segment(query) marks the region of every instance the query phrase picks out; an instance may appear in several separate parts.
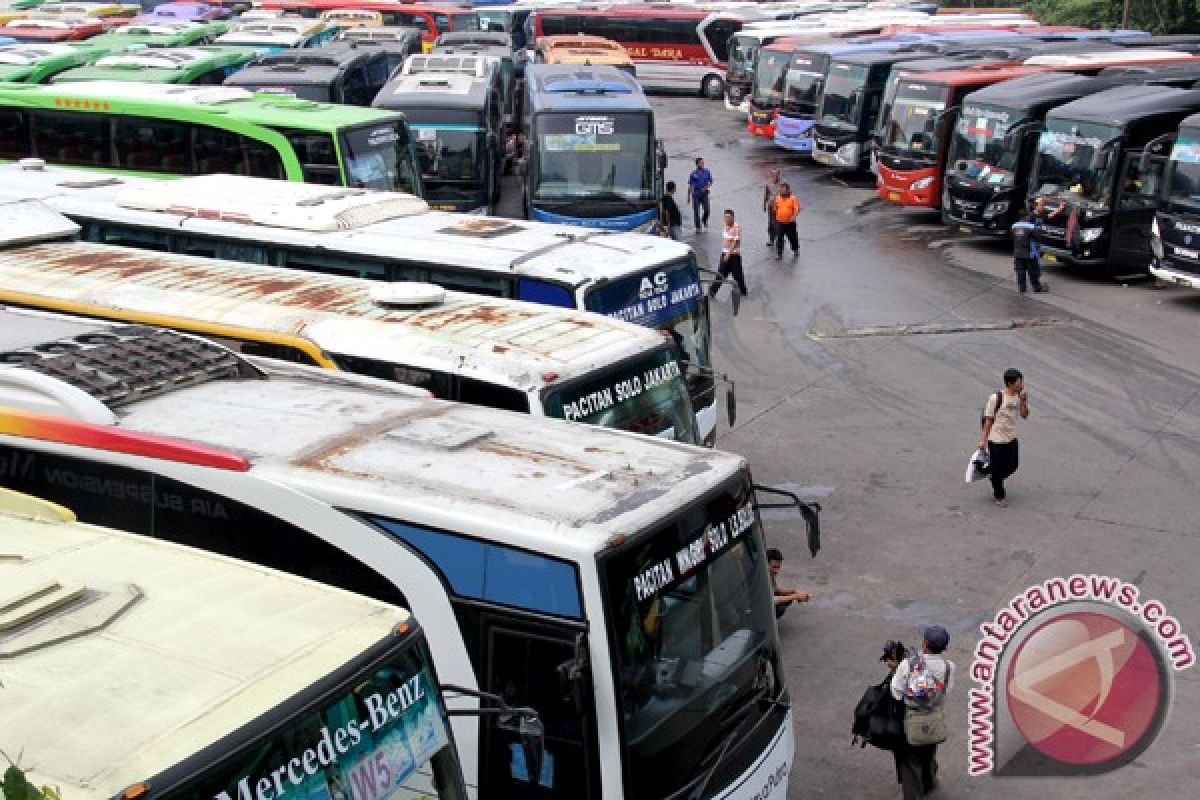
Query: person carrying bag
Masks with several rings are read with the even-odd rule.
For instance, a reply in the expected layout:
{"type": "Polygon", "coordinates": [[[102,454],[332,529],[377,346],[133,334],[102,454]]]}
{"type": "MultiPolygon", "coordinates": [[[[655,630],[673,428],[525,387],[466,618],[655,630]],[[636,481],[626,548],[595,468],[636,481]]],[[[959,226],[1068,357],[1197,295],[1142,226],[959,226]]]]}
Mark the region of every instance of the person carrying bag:
{"type": "Polygon", "coordinates": [[[949,633],[942,626],[929,626],[921,630],[923,643],[919,652],[911,653],[897,668],[891,683],[891,695],[906,706],[903,723],[906,745],[895,753],[904,800],[916,800],[935,788],[938,769],[936,758],[937,745],[946,741],[945,698],[953,682],[954,664],[941,655],[949,644],[949,633]]]}

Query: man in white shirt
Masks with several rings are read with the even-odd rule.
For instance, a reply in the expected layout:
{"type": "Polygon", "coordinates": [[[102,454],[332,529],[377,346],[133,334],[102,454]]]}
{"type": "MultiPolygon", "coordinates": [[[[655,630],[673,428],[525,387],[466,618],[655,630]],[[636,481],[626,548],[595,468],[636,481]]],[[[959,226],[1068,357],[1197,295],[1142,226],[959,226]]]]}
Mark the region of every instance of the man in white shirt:
{"type": "MultiPolygon", "coordinates": [[[[917,700],[906,693],[913,664],[918,656],[912,653],[897,666],[891,682],[891,691],[894,698],[904,702],[909,713],[915,710],[944,709],[946,696],[952,685],[955,669],[954,664],[942,655],[949,643],[949,635],[944,627],[935,625],[921,628],[923,643],[920,657],[925,662],[924,672],[942,686],[935,692],[930,702],[918,705],[917,700]]],[[[915,800],[928,793],[935,787],[938,768],[936,760],[937,744],[921,745],[909,745],[894,752],[904,800],[915,800]]]]}

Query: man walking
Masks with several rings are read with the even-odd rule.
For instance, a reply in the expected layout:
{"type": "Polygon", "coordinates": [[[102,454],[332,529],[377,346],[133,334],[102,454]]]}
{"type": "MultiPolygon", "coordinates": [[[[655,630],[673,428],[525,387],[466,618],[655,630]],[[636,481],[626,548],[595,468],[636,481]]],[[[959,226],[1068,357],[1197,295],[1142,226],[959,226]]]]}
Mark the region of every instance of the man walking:
{"type": "Polygon", "coordinates": [[[688,201],[693,207],[695,230],[702,231],[707,229],[710,213],[710,192],[713,181],[712,173],[705,166],[703,158],[695,158],[695,168],[688,177],[688,201]]]}
{"type": "Polygon", "coordinates": [[[1024,213],[1019,220],[1011,226],[1014,244],[1014,266],[1019,292],[1023,293],[1027,292],[1027,276],[1034,292],[1045,292],[1046,288],[1041,282],[1040,257],[1038,238],[1039,228],[1038,213],[1041,209],[1041,200],[1039,197],[1037,207],[1024,213]]]}
{"type": "Polygon", "coordinates": [[[780,168],[772,168],[764,189],[763,209],[767,217],[767,247],[774,247],[776,235],[776,227],[774,212],[774,200],[779,194],[782,184],[780,168]]]}
{"type": "Polygon", "coordinates": [[[732,210],[726,209],[724,213],[724,225],[722,237],[722,252],[718,272],[719,279],[712,284],[709,290],[709,298],[714,298],[728,276],[732,274],[743,297],[748,294],[744,278],[741,254],[741,229],[732,210]]]}
{"type": "Polygon", "coordinates": [[[990,460],[989,477],[992,485],[995,504],[1000,508],[1008,505],[1004,483],[1018,468],[1018,442],[1016,434],[1017,418],[1026,419],[1029,414],[1027,394],[1021,372],[1011,368],[1003,373],[1004,389],[991,395],[985,405],[983,415],[983,429],[979,447],[988,451],[990,460]]]}
{"type": "Polygon", "coordinates": [[[671,239],[678,241],[682,240],[682,214],[673,196],[677,187],[675,181],[667,181],[665,189],[665,193],[662,200],[662,207],[660,211],[660,221],[666,228],[671,239]]]}
{"type": "Polygon", "coordinates": [[[785,182],[781,185],[779,195],[775,198],[773,206],[773,214],[776,226],[775,231],[775,238],[776,260],[782,260],[783,247],[785,237],[791,248],[793,257],[798,257],[798,237],[796,221],[800,209],[799,200],[792,194],[789,183],[785,182]]]}
{"type": "MultiPolygon", "coordinates": [[[[920,629],[923,641],[920,653],[910,653],[897,667],[893,675],[890,688],[894,698],[906,704],[906,736],[909,728],[907,717],[918,715],[940,715],[944,721],[945,698],[953,682],[956,666],[942,655],[949,643],[949,635],[944,627],[935,625],[920,629]]],[[[936,758],[937,743],[915,744],[909,743],[894,753],[904,800],[916,800],[935,789],[938,769],[936,758]]]]}

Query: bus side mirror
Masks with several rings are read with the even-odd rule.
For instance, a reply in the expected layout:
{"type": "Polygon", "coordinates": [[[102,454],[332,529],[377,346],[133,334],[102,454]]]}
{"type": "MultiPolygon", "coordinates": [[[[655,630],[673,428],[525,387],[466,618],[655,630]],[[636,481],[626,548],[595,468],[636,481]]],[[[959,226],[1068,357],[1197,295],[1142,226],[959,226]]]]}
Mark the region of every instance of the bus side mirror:
{"type": "Polygon", "coordinates": [[[1144,175],[1148,173],[1153,158],[1157,155],[1164,155],[1169,153],[1176,137],[1175,132],[1169,132],[1153,139],[1144,146],[1137,163],[1140,173],[1144,175]]]}
{"type": "Polygon", "coordinates": [[[658,161],[658,168],[661,170],[665,170],[668,165],[668,157],[662,139],[656,139],[656,150],[658,161]]]}
{"type": "Polygon", "coordinates": [[[737,416],[736,387],[734,382],[726,378],[727,383],[726,400],[727,421],[730,428],[734,427],[737,416]]]}
{"type": "Polygon", "coordinates": [[[590,659],[586,634],[581,632],[576,635],[572,657],[556,666],[561,689],[579,715],[586,712],[590,695],[589,680],[590,659]]]}
{"type": "Polygon", "coordinates": [[[498,728],[517,735],[524,759],[526,771],[530,785],[537,786],[540,782],[545,752],[545,741],[544,724],[537,715],[520,714],[515,722],[511,718],[503,719],[496,724],[498,728]]]}
{"type": "Polygon", "coordinates": [[[806,523],[806,535],[808,547],[814,558],[821,547],[820,534],[819,514],[822,509],[819,503],[802,501],[795,493],[778,488],[755,484],[753,488],[756,494],[756,503],[757,509],[784,508],[795,508],[800,512],[806,523]],[[782,501],[764,503],[757,500],[757,495],[761,493],[773,495],[786,498],[782,501]]]}

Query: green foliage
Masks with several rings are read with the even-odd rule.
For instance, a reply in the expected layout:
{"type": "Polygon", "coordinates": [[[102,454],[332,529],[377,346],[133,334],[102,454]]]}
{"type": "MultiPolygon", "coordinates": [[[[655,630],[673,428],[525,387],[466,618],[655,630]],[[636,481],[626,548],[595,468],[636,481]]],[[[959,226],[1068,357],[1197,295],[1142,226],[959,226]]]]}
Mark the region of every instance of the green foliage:
{"type": "Polygon", "coordinates": [[[4,772],[3,779],[0,783],[0,800],[61,800],[59,792],[55,789],[47,786],[40,789],[34,785],[27,779],[23,770],[11,761],[4,772]]]}
{"type": "MultiPolygon", "coordinates": [[[[1121,26],[1125,0],[1026,0],[1022,6],[1044,24],[1078,26],[1092,28],[1109,28],[1121,26]]],[[[1146,30],[1159,34],[1186,33],[1200,33],[1200,0],[1129,0],[1129,27],[1146,30]]]]}

